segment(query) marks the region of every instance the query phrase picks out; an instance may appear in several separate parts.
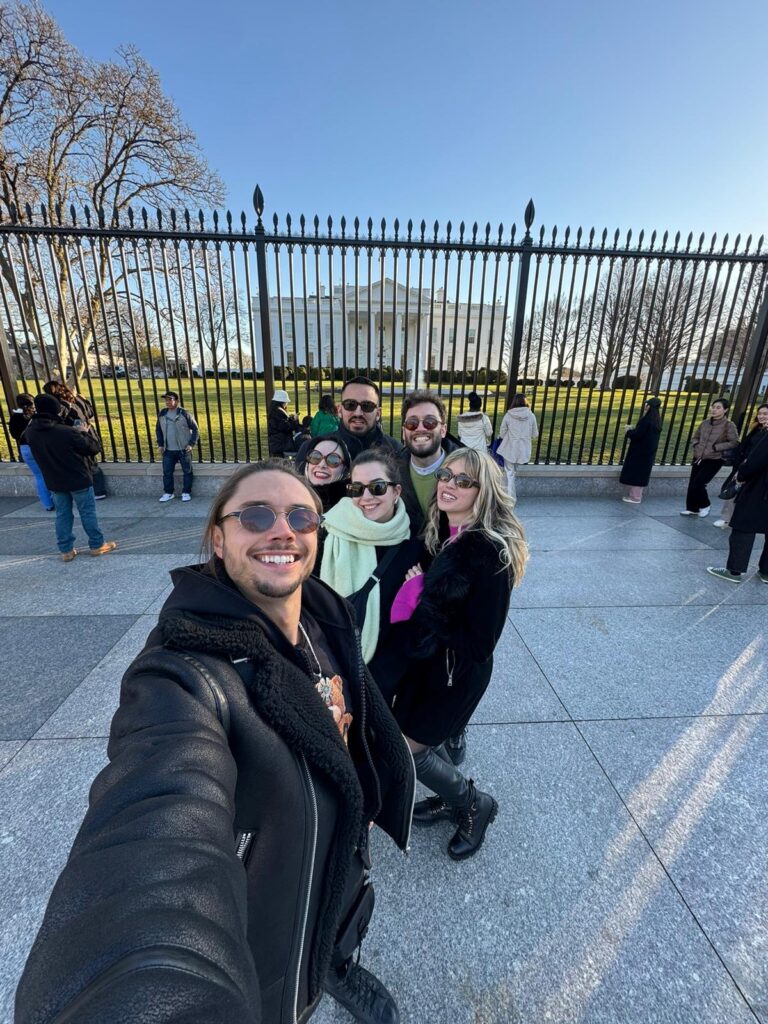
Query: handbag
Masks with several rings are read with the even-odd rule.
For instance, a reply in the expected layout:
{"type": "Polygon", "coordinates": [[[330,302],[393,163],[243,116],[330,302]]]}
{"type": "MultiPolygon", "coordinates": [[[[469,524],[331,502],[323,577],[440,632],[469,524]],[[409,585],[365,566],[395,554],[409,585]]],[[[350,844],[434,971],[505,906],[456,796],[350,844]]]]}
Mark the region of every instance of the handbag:
{"type": "Polygon", "coordinates": [[[396,544],[391,546],[369,577],[360,589],[348,596],[346,600],[353,608],[357,624],[361,630],[365,620],[368,597],[375,584],[381,581],[397,555],[400,545],[396,544]]]}
{"type": "Polygon", "coordinates": [[[490,454],[497,464],[502,468],[504,468],[504,458],[498,454],[498,449],[501,443],[501,437],[497,437],[492,443],[490,449],[490,454]]]}
{"type": "Polygon", "coordinates": [[[737,465],[741,448],[740,445],[721,451],[720,453],[723,464],[733,466],[737,465]]]}
{"type": "Polygon", "coordinates": [[[724,482],[719,493],[719,498],[724,501],[733,500],[739,492],[740,485],[736,478],[736,470],[735,468],[724,482]]]}

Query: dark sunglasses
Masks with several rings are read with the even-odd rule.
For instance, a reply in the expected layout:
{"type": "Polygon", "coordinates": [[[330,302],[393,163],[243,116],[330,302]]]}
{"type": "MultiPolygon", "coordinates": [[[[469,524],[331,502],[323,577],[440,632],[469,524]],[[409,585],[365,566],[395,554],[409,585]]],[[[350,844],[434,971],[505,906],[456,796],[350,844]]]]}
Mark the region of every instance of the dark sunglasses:
{"type": "Polygon", "coordinates": [[[380,497],[386,494],[388,488],[398,486],[383,479],[375,479],[366,484],[359,482],[351,482],[346,485],[346,489],[350,497],[355,498],[360,498],[367,489],[372,496],[380,497]]]}
{"type": "Polygon", "coordinates": [[[325,461],[328,467],[333,468],[337,468],[343,464],[344,460],[342,455],[337,452],[332,452],[324,455],[315,448],[306,457],[306,462],[314,466],[318,466],[321,462],[325,461]]]}
{"type": "Polygon", "coordinates": [[[461,489],[467,489],[473,487],[480,488],[479,482],[474,480],[464,473],[454,474],[450,469],[444,468],[440,468],[435,473],[436,480],[446,483],[451,482],[457,487],[461,489]]]}
{"type": "Polygon", "coordinates": [[[253,533],[262,533],[273,527],[279,516],[284,516],[292,532],[307,534],[317,531],[322,521],[322,516],[313,510],[305,507],[295,507],[286,512],[277,512],[269,505],[253,505],[241,510],[229,513],[221,517],[218,521],[219,526],[225,519],[232,517],[238,519],[242,527],[253,533]]]}
{"type": "Polygon", "coordinates": [[[376,402],[367,400],[359,402],[352,399],[344,399],[341,403],[343,409],[348,412],[353,412],[360,408],[363,413],[369,414],[374,412],[378,407],[376,402]]]}
{"type": "Polygon", "coordinates": [[[410,417],[403,422],[404,428],[412,432],[418,429],[419,425],[422,424],[424,429],[431,431],[435,429],[440,425],[442,421],[432,415],[428,415],[420,419],[416,416],[410,417]]]}

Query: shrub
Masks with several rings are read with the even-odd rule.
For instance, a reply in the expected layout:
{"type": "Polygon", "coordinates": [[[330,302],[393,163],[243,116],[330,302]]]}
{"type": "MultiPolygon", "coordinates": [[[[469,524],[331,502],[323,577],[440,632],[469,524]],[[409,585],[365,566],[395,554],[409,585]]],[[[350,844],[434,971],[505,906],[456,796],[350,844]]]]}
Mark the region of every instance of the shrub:
{"type": "Polygon", "coordinates": [[[685,385],[684,390],[690,392],[713,393],[719,391],[720,385],[718,381],[714,379],[704,378],[699,378],[691,376],[684,377],[685,385]]]}
{"type": "Polygon", "coordinates": [[[589,379],[585,378],[579,380],[576,385],[577,387],[581,388],[585,388],[592,389],[596,387],[598,383],[596,379],[589,379]]]}
{"type": "Polygon", "coordinates": [[[641,379],[640,375],[627,374],[617,376],[614,380],[613,386],[615,389],[636,390],[641,387],[641,379]]]}

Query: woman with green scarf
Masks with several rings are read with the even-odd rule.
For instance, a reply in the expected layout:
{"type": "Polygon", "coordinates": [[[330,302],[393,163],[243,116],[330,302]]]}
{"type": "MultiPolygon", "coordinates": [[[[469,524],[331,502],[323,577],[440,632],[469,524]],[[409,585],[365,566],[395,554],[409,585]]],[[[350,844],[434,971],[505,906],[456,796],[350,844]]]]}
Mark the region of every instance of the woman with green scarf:
{"type": "Polygon", "coordinates": [[[406,572],[421,560],[424,553],[422,543],[410,537],[410,521],[402,500],[398,464],[388,452],[380,448],[373,448],[363,452],[352,462],[347,493],[324,517],[324,531],[319,575],[321,579],[353,605],[361,632],[363,656],[368,664],[390,628],[390,611],[392,603],[405,578],[406,572]]]}

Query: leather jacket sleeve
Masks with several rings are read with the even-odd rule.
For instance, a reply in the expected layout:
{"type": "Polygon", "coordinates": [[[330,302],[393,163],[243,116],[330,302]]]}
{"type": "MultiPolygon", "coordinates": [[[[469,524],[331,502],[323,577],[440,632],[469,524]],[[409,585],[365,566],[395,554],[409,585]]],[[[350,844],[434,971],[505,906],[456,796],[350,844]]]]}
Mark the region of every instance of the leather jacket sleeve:
{"type": "Polygon", "coordinates": [[[247,944],[245,872],[234,851],[233,823],[236,770],[225,730],[218,718],[215,693],[204,693],[184,669],[184,657],[162,653],[152,662],[130,669],[123,682],[120,706],[113,721],[108,751],[110,762],[93,783],[87,813],[65,867],[55,887],[16,994],[16,1024],[46,1024],[70,1019],[80,1024],[144,1022],[227,1024],[234,1020],[250,1024],[260,1022],[260,996],[254,964],[247,944]]]}

